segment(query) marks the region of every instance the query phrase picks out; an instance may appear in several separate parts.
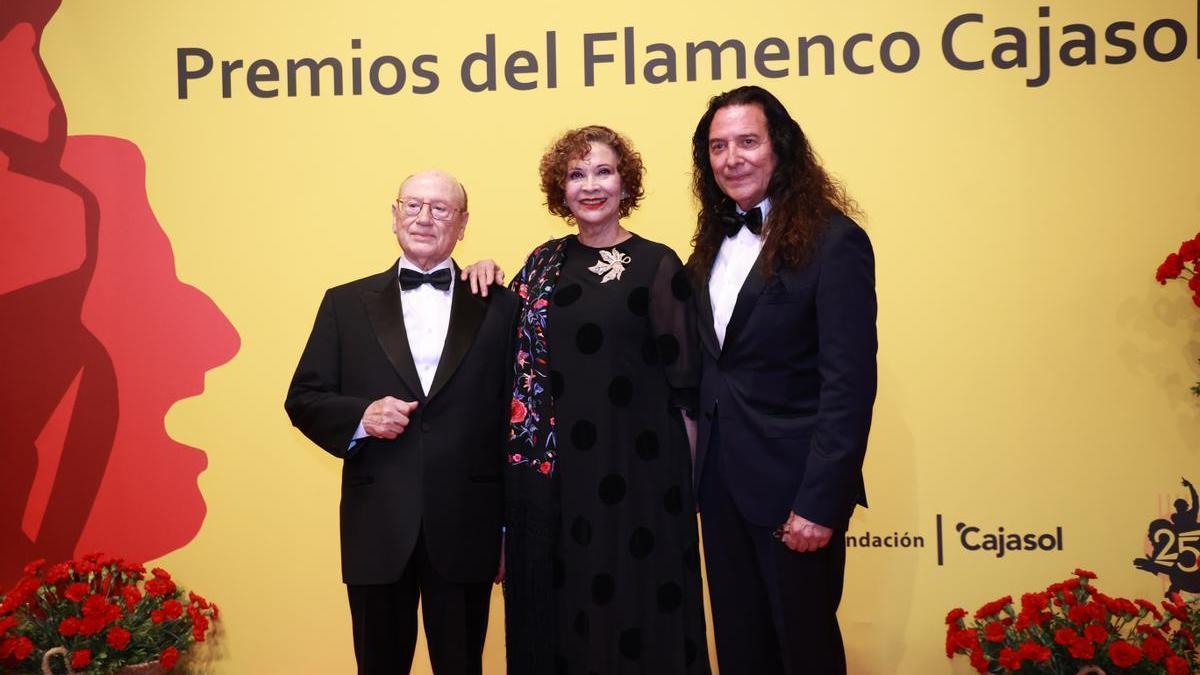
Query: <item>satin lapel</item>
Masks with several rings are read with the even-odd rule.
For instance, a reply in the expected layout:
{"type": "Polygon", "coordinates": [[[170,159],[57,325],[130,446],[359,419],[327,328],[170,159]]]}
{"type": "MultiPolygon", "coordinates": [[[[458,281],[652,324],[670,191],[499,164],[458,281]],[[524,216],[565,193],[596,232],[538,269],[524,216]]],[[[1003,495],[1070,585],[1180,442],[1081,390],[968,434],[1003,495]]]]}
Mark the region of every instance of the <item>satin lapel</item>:
{"type": "Polygon", "coordinates": [[[695,297],[697,304],[697,312],[701,342],[714,358],[719,358],[721,349],[715,331],[711,300],[707,279],[699,283],[695,297]]]}
{"type": "Polygon", "coordinates": [[[378,340],[388,359],[401,379],[412,393],[420,400],[425,399],[408,340],[404,321],[396,267],[394,265],[381,288],[364,291],[362,295],[370,322],[378,340]]]}
{"type": "Polygon", "coordinates": [[[729,322],[726,329],[724,345],[729,345],[736,340],[765,287],[765,280],[763,272],[763,262],[761,254],[755,261],[739,293],[729,322]]]}
{"type": "Polygon", "coordinates": [[[459,280],[460,269],[454,264],[454,288],[449,322],[446,340],[428,396],[431,400],[439,392],[454,373],[474,341],[487,310],[487,305],[483,299],[471,293],[470,285],[459,280]]]}

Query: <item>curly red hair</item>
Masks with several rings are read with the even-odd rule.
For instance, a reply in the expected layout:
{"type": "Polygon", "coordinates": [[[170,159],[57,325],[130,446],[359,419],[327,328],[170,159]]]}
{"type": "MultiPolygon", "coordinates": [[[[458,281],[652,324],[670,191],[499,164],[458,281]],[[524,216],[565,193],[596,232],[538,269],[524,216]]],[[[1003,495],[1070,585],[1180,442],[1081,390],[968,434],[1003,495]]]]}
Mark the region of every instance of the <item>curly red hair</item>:
{"type": "Polygon", "coordinates": [[[568,164],[572,161],[586,157],[591,151],[591,143],[601,143],[612,149],[618,160],[617,169],[624,190],[619,207],[619,217],[626,217],[636,208],[644,195],[643,180],[645,169],[640,155],[626,138],[608,127],[591,125],[568,131],[555,141],[542,156],[539,168],[542,190],[546,198],[545,204],[551,213],[573,222],[573,216],[565,201],[565,188],[568,164]]]}

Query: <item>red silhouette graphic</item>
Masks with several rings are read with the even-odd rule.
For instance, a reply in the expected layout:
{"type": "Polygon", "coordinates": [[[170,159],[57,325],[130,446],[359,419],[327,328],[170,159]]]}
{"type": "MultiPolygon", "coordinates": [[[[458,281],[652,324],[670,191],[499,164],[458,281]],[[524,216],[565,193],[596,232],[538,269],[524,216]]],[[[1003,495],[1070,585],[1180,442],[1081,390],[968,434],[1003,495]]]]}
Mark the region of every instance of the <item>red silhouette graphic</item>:
{"type": "Polygon", "coordinates": [[[197,533],[207,511],[196,480],[207,464],[204,452],[175,442],[165,433],[164,416],[175,402],[202,392],[205,372],[231,359],[241,343],[234,328],[206,295],[177,279],[170,243],[154,217],[146,195],[144,161],[137,147],[124,139],[96,136],[68,136],[66,112],[39,53],[42,31],[58,7],[59,1],[5,0],[0,5],[0,474],[0,583],[11,583],[30,559],[63,560],[93,549],[136,560],[154,558],[183,546],[197,533]]]}

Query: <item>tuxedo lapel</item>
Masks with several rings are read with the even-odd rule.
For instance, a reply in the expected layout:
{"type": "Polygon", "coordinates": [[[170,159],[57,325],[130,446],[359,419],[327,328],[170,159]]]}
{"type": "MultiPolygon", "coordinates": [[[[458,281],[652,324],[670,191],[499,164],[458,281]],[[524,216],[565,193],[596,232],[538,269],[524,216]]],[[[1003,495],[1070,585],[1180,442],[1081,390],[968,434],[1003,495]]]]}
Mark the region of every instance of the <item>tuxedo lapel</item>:
{"type": "Polygon", "coordinates": [[[396,265],[384,276],[386,281],[378,288],[363,291],[363,298],[372,327],[383,350],[396,372],[412,394],[422,401],[426,398],[424,394],[411,351],[404,321],[396,265]]]}
{"type": "Polygon", "coordinates": [[[452,376],[473,343],[486,313],[487,305],[483,299],[471,293],[470,285],[459,280],[459,267],[455,264],[453,270],[454,276],[453,280],[454,288],[446,340],[428,396],[431,400],[452,376]]]}
{"type": "Polygon", "coordinates": [[[716,335],[708,282],[707,278],[698,284],[697,292],[694,297],[697,303],[697,313],[700,325],[699,329],[701,342],[714,358],[719,358],[721,350],[720,344],[716,335]]]}
{"type": "Polygon", "coordinates": [[[744,327],[750,314],[757,302],[765,287],[765,276],[763,272],[763,260],[760,252],[739,292],[730,320],[727,326],[723,344],[727,346],[736,340],[738,335],[744,327]]]}

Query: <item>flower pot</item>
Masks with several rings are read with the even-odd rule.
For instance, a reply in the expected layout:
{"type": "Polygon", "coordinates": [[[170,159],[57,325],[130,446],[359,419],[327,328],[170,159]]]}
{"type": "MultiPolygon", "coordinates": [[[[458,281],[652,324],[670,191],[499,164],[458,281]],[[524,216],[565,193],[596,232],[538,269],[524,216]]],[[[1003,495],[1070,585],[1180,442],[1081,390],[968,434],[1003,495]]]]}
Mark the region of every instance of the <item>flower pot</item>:
{"type": "MultiPolygon", "coordinates": [[[[163,675],[166,671],[158,660],[125,666],[116,672],[116,675],[163,675]]],[[[68,675],[74,675],[76,671],[71,670],[68,650],[63,647],[55,647],[46,651],[42,660],[42,675],[53,675],[50,662],[56,657],[60,657],[68,675]]]]}
{"type": "Polygon", "coordinates": [[[116,675],[164,675],[166,671],[158,660],[154,660],[149,662],[125,666],[121,670],[117,671],[116,675]]]}

